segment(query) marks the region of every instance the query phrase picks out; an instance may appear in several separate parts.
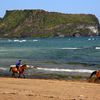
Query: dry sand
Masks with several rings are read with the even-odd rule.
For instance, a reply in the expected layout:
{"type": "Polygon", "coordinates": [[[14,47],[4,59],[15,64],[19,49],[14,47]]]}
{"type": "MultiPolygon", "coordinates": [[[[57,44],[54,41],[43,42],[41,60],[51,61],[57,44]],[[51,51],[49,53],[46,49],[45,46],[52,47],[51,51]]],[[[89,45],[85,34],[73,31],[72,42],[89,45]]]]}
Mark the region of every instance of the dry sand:
{"type": "Polygon", "coordinates": [[[27,79],[11,78],[4,78],[0,77],[0,100],[100,100],[100,84],[84,82],[85,81],[75,81],[53,80],[37,79],[27,79]]]}

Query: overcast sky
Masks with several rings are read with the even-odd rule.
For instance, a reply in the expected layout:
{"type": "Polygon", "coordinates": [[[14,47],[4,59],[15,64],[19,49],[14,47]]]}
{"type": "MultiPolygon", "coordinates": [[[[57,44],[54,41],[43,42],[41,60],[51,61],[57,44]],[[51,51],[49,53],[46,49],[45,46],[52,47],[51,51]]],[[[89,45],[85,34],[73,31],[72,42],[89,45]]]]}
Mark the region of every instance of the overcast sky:
{"type": "Polygon", "coordinates": [[[74,13],[81,14],[79,13],[91,14],[95,14],[99,19],[100,22],[100,0],[0,0],[0,17],[3,17],[5,13],[6,10],[14,10],[18,9],[16,10],[20,9],[18,10],[23,9],[43,9],[49,11],[57,12],[68,13],[72,13],[76,14],[74,13]]]}

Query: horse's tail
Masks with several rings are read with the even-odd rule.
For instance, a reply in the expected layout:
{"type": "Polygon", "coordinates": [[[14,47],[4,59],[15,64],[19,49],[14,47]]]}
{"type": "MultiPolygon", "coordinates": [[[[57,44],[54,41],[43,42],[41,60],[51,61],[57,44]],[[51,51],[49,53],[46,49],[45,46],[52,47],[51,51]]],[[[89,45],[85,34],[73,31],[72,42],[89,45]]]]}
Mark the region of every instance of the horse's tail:
{"type": "Polygon", "coordinates": [[[12,70],[12,67],[10,67],[9,72],[12,70]]]}
{"type": "Polygon", "coordinates": [[[97,71],[93,71],[95,72],[92,72],[89,78],[90,79],[94,74],[95,76],[97,71]]]}

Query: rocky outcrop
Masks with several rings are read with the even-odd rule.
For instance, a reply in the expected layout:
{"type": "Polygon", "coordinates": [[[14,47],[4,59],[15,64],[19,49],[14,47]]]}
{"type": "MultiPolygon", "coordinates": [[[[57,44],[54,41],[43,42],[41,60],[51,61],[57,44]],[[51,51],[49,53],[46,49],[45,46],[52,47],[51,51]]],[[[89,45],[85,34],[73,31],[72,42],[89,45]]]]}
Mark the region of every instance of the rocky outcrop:
{"type": "Polygon", "coordinates": [[[95,36],[99,35],[99,22],[95,15],[89,14],[67,14],[54,12],[50,12],[42,10],[13,10],[11,11],[6,11],[4,18],[0,18],[0,37],[8,37],[13,38],[13,37],[17,38],[28,37],[53,37],[57,36],[61,37],[72,36],[95,36]]]}

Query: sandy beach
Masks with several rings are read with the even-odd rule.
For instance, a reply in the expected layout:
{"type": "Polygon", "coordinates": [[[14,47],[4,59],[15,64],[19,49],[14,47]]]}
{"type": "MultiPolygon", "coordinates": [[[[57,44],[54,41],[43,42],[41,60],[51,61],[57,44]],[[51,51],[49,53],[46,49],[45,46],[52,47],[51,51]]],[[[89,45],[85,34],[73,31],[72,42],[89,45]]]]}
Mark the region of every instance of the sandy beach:
{"type": "Polygon", "coordinates": [[[0,100],[19,100],[17,99],[24,100],[100,100],[100,84],[95,83],[91,83],[84,81],[71,81],[57,80],[53,80],[47,79],[49,80],[41,79],[30,79],[14,78],[6,78],[0,77],[0,100]]]}

